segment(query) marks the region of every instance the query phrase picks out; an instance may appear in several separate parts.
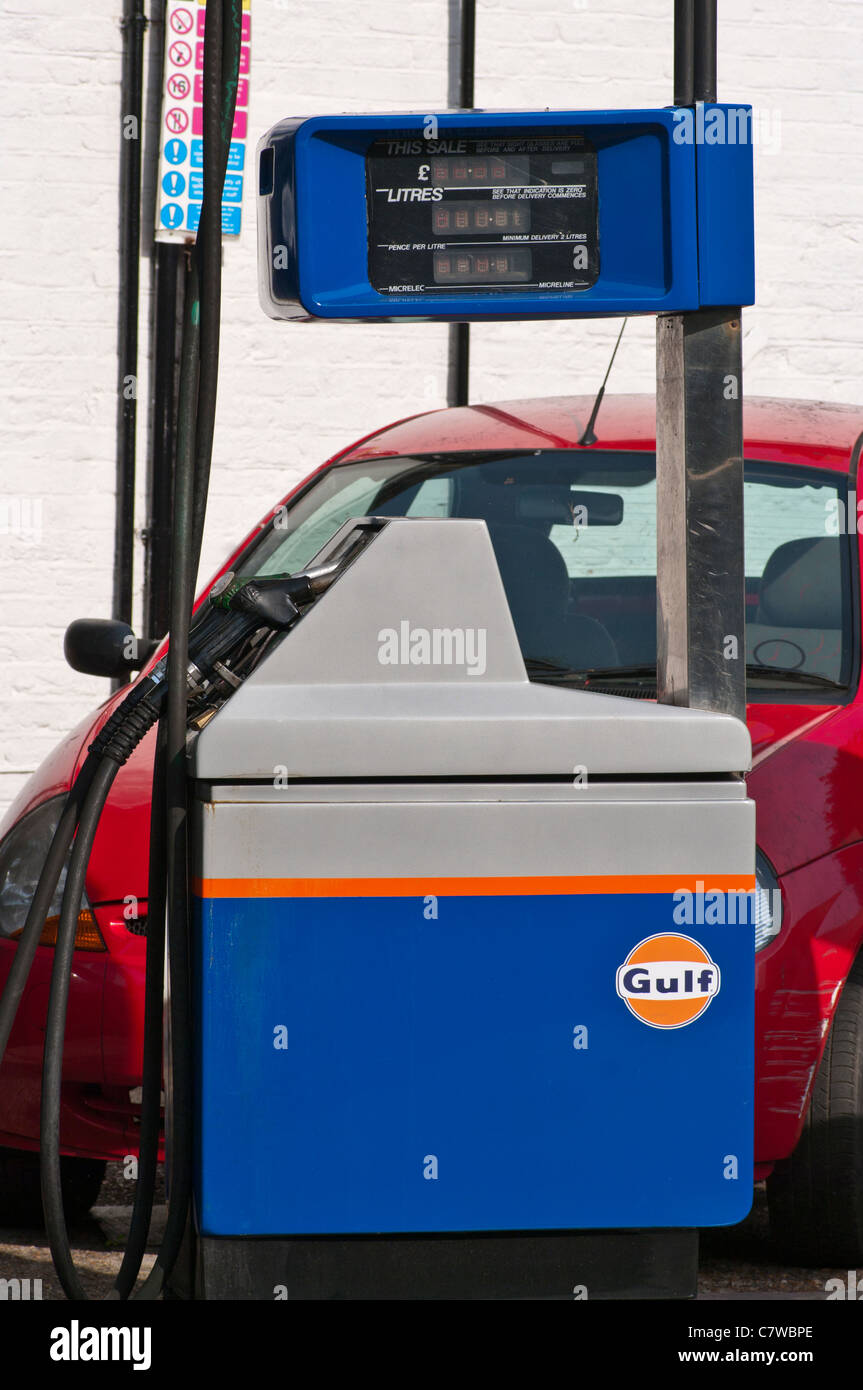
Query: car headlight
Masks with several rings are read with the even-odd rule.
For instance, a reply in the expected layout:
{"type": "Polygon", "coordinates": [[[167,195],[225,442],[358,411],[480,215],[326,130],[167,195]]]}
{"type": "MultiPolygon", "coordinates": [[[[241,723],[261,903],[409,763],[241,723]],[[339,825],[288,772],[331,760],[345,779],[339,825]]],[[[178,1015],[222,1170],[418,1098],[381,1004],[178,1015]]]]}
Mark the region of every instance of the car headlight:
{"type": "Polygon", "coordinates": [[[756,886],[754,897],[753,919],[755,930],[755,952],[762,950],[778,936],[782,925],[782,896],[778,881],[771,865],[762,851],[756,849],[756,886]]]}
{"type": "MultiPolygon", "coordinates": [[[[59,796],[43,803],[20,819],[0,843],[0,936],[15,938],[23,929],[29,908],[37,886],[41,870],[62,812],[65,796],[59,796]]],[[[82,896],[78,918],[75,943],[76,949],[103,951],[107,949],[86,898],[82,896]]],[[[40,938],[40,945],[55,945],[67,869],[64,865],[40,938]]]]}

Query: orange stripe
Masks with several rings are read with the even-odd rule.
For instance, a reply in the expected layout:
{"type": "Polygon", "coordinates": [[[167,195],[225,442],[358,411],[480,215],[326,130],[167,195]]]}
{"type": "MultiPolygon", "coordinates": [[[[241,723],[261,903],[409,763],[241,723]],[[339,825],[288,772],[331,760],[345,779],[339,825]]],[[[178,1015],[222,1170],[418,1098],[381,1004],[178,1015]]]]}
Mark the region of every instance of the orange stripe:
{"type": "Polygon", "coordinates": [[[755,875],[723,875],[701,878],[676,875],[598,875],[586,876],[353,878],[195,878],[192,891],[201,898],[303,898],[465,896],[518,896],[601,894],[751,891],[755,886],[755,875]]]}

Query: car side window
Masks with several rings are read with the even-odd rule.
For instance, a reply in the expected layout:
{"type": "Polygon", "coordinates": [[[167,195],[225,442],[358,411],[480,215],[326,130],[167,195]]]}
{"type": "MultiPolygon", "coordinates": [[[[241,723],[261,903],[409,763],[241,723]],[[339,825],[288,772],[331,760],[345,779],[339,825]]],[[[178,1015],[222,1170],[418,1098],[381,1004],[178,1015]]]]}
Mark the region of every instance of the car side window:
{"type": "Polygon", "coordinates": [[[782,479],[765,466],[762,477],[752,468],[744,486],[744,519],[747,625],[747,662],[752,666],[811,673],[840,683],[847,680],[848,649],[846,609],[850,560],[847,536],[836,534],[837,488],[829,477],[794,482],[787,474],[782,479]]]}

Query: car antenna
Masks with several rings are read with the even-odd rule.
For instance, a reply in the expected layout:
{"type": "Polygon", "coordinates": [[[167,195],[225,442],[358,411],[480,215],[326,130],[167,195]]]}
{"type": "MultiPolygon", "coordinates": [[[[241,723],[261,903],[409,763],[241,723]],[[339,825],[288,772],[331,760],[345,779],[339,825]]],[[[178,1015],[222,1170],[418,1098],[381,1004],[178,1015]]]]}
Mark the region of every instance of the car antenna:
{"type": "Polygon", "coordinates": [[[589,418],[582,434],[577,442],[579,446],[591,445],[597,442],[597,438],[594,427],[603,398],[606,386],[627,321],[627,317],[624,317],[603,381],[600,387],[589,418]]]}

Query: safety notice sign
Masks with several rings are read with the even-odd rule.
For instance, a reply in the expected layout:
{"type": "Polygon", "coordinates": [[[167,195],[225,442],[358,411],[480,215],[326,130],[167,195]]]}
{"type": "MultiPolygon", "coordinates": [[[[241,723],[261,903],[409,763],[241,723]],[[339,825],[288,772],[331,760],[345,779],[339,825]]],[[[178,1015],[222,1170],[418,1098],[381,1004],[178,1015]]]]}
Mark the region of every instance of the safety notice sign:
{"type": "MultiPolygon", "coordinates": [[[[205,0],[167,0],[158,186],[156,206],[156,240],[184,240],[193,238],[199,225],[203,193],[203,62],[205,23],[205,0]]],[[[222,231],[227,237],[240,235],[248,126],[251,19],[251,0],[243,0],[242,41],[236,109],[222,202],[222,231]]]]}

